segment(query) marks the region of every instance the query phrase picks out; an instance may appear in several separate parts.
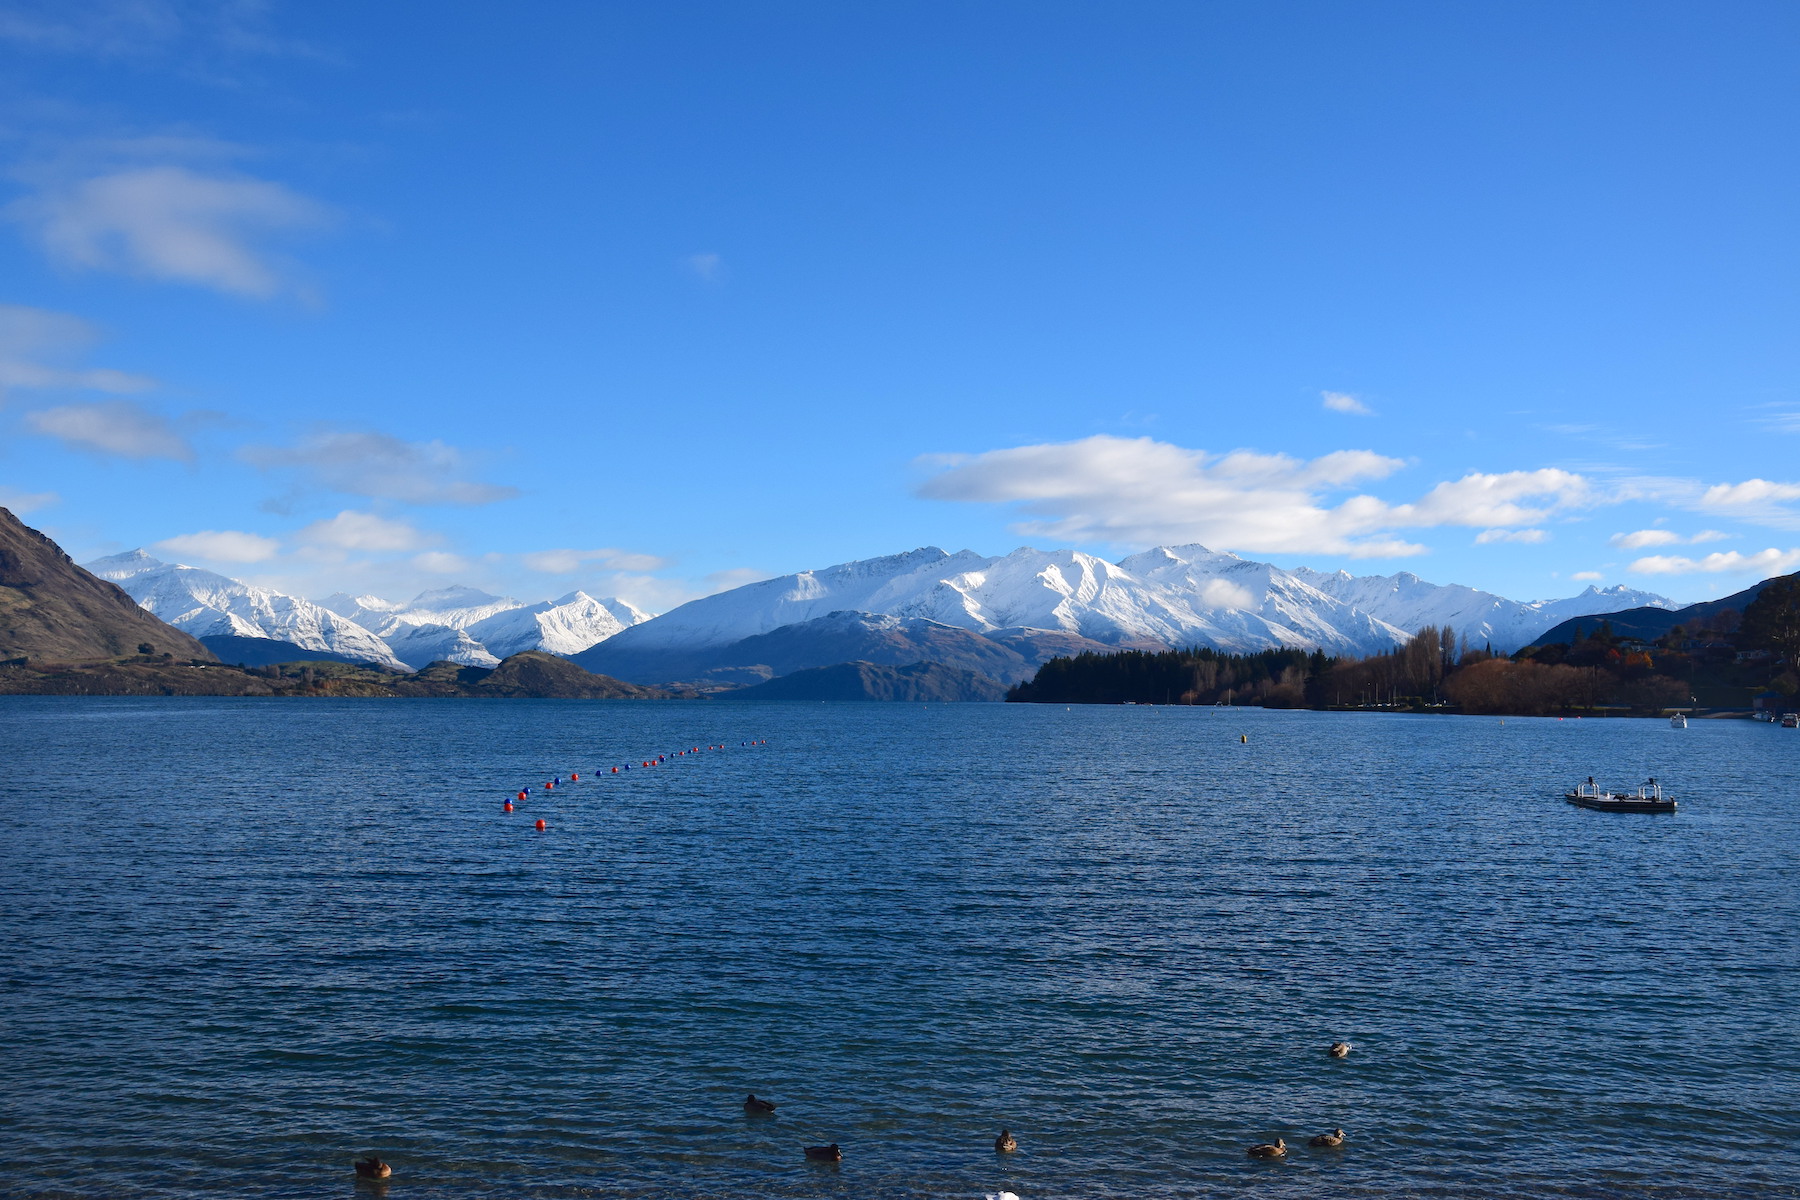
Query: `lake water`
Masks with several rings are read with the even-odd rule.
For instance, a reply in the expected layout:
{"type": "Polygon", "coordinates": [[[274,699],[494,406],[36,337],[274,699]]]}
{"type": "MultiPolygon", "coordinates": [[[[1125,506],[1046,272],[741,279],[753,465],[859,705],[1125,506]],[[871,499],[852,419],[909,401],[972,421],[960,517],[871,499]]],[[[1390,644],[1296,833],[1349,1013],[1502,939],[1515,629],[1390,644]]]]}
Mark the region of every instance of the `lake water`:
{"type": "Polygon", "coordinates": [[[369,1197],[348,1169],[353,1155],[375,1149],[395,1166],[392,1197],[978,1197],[1005,1189],[1027,1200],[1115,1197],[1790,1197],[1800,1195],[1800,734],[1745,722],[1555,721],[1146,708],[501,701],[0,699],[1,950],[0,1195],[51,1197],[369,1197]],[[1598,814],[1567,807],[1559,792],[1590,774],[1622,786],[1655,773],[1683,803],[1676,816],[1598,814]],[[729,747],[614,776],[594,769],[720,742],[729,747]],[[574,770],[584,778],[502,813],[510,792],[574,770]],[[1249,1161],[1244,1148],[1280,1135],[1296,1147],[1285,1162],[1249,1161]],[[845,1154],[837,1168],[804,1162],[802,1145],[836,1141],[845,1154]],[[742,1115],[749,1091],[780,1103],[773,1120],[742,1115]],[[1308,1136],[1341,1125],[1342,1150],[1308,1150],[1308,1136]],[[1005,1125],[1022,1149],[1001,1160],[991,1142],[1005,1125]]]}

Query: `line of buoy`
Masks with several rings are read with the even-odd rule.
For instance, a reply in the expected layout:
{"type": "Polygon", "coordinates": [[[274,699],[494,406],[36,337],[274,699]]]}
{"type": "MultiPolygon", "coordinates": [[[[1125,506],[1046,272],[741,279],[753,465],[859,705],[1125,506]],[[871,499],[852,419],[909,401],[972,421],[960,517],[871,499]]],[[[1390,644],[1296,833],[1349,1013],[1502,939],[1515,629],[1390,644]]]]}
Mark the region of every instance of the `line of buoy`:
{"type": "MultiPolygon", "coordinates": [[[[701,747],[696,746],[685,750],[677,750],[640,763],[640,769],[667,763],[671,757],[680,757],[701,753],[701,747]]],[[[552,791],[565,780],[558,774],[542,785],[544,792],[552,791]]],[[[524,786],[516,794],[516,802],[521,803],[526,802],[532,789],[524,786]]],[[[631,763],[610,767],[610,774],[616,774],[633,769],[631,763]]],[[[740,746],[751,746],[766,745],[766,739],[740,741],[740,746]]],[[[515,803],[512,798],[503,802],[503,813],[515,812],[515,803]]],[[[534,823],[537,830],[542,831],[547,828],[547,822],[540,818],[534,823]]],[[[567,782],[572,784],[580,781],[579,772],[571,772],[567,782]]],[[[707,745],[706,750],[723,750],[727,747],[723,743],[707,745]]]]}

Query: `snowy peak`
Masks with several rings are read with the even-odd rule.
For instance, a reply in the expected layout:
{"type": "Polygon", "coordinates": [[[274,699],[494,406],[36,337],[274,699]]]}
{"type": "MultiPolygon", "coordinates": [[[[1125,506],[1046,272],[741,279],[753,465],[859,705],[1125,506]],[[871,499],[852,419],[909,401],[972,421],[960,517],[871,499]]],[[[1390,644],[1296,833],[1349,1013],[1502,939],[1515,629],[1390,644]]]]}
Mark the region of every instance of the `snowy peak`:
{"type": "Polygon", "coordinates": [[[559,655],[573,655],[587,649],[648,618],[637,609],[616,600],[603,603],[578,590],[553,601],[509,609],[468,625],[467,633],[501,658],[526,649],[539,649],[559,655]],[[621,611],[638,619],[628,621],[621,619],[621,611]]]}
{"type": "Polygon", "coordinates": [[[697,600],[616,634],[613,649],[622,655],[728,646],[742,639],[846,611],[925,619],[991,637],[1023,629],[1117,646],[1209,646],[1237,653],[1273,647],[1318,648],[1337,655],[1365,655],[1394,647],[1427,625],[1450,625],[1472,640],[1512,650],[1557,621],[1634,602],[1668,604],[1664,599],[1622,589],[1592,590],[1564,601],[1521,603],[1458,585],[1434,585],[1409,572],[1367,577],[1282,568],[1194,544],[1150,549],[1113,563],[1079,551],[1021,548],[992,559],[966,551],[951,555],[935,547],[782,576],[697,600]]]}
{"type": "Polygon", "coordinates": [[[257,587],[206,570],[157,560],[140,550],[94,561],[86,569],[117,584],[143,608],[192,636],[230,635],[286,641],[307,650],[321,651],[396,668],[402,665],[385,643],[361,624],[310,601],[257,587]]]}

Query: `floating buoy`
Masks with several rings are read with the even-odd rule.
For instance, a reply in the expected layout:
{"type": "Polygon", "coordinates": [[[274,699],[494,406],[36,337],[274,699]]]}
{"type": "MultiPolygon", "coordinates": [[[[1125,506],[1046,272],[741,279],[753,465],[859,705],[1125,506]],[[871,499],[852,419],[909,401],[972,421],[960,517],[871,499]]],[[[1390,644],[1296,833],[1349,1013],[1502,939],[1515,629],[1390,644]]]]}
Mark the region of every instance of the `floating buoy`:
{"type": "Polygon", "coordinates": [[[524,802],[527,798],[527,790],[522,790],[518,793],[517,798],[520,802],[524,802]]]}
{"type": "Polygon", "coordinates": [[[572,783],[579,780],[579,773],[573,773],[570,778],[572,783]]]}
{"type": "Polygon", "coordinates": [[[539,831],[544,831],[547,827],[547,822],[542,818],[538,818],[535,823],[535,828],[539,831]]]}
{"type": "Polygon", "coordinates": [[[509,800],[504,803],[503,807],[503,811],[509,813],[514,812],[514,804],[509,800]]]}
{"type": "Polygon", "coordinates": [[[620,768],[616,766],[611,769],[611,773],[619,773],[620,768]]]}
{"type": "Polygon", "coordinates": [[[1246,735],[1240,735],[1240,742],[1243,744],[1247,744],[1248,739],[1246,735]]]}

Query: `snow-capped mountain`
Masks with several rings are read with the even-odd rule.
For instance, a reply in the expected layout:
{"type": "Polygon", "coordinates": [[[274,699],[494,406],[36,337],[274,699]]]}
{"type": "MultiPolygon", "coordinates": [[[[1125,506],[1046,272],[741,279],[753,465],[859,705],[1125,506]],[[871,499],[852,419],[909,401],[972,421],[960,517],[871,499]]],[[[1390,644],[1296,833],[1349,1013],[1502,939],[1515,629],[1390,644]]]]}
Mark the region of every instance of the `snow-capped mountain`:
{"type": "Polygon", "coordinates": [[[650,618],[648,614],[617,598],[595,599],[578,590],[555,600],[505,610],[468,625],[465,632],[500,657],[536,648],[559,655],[574,655],[650,618]]]}
{"type": "Polygon", "coordinates": [[[495,667],[501,659],[464,630],[445,625],[410,625],[398,622],[384,638],[396,657],[412,669],[418,670],[434,662],[449,661],[468,666],[495,667]]]}
{"type": "Polygon", "coordinates": [[[333,594],[322,603],[328,609],[364,624],[389,643],[398,657],[409,664],[443,660],[487,667],[512,654],[527,650],[542,650],[561,655],[577,654],[629,627],[648,621],[651,616],[625,601],[610,597],[597,599],[578,591],[555,600],[528,605],[514,598],[497,596],[472,588],[458,586],[424,592],[402,604],[376,597],[333,594]]]}
{"type": "Polygon", "coordinates": [[[1363,578],[1281,568],[1191,545],[1152,549],[1114,563],[1078,551],[1022,549],[994,558],[933,547],[766,580],[700,599],[617,634],[605,646],[608,657],[723,646],[775,629],[845,610],[931,620],[1001,639],[1021,630],[1048,631],[1118,646],[1209,646],[1238,653],[1272,647],[1321,648],[1336,654],[1368,654],[1397,646],[1423,626],[1450,624],[1474,642],[1491,641],[1496,649],[1509,651],[1566,617],[1648,602],[1667,607],[1669,600],[1625,589],[1592,590],[1567,600],[1520,603],[1465,587],[1432,585],[1411,575],[1363,578]]]}
{"type": "Polygon", "coordinates": [[[1677,604],[1662,596],[1618,585],[1604,590],[1590,586],[1578,596],[1564,599],[1520,602],[1460,585],[1435,585],[1407,571],[1388,576],[1354,577],[1343,571],[1326,573],[1300,568],[1290,574],[1324,593],[1392,625],[1411,631],[1430,625],[1449,625],[1474,645],[1489,643],[1505,654],[1529,643],[1540,633],[1572,617],[1639,607],[1677,608],[1677,604]]]}
{"type": "Polygon", "coordinates": [[[252,586],[202,569],[160,561],[138,549],[85,564],[87,571],[117,584],[142,607],[172,625],[196,637],[225,634],[285,641],[309,650],[321,651],[395,668],[402,665],[384,641],[358,623],[307,600],[252,586]]]}
{"type": "Polygon", "coordinates": [[[461,629],[497,614],[525,606],[518,599],[496,596],[470,587],[455,586],[423,592],[404,604],[373,596],[351,596],[338,592],[320,602],[324,606],[385,635],[399,625],[437,625],[461,629]]]}

